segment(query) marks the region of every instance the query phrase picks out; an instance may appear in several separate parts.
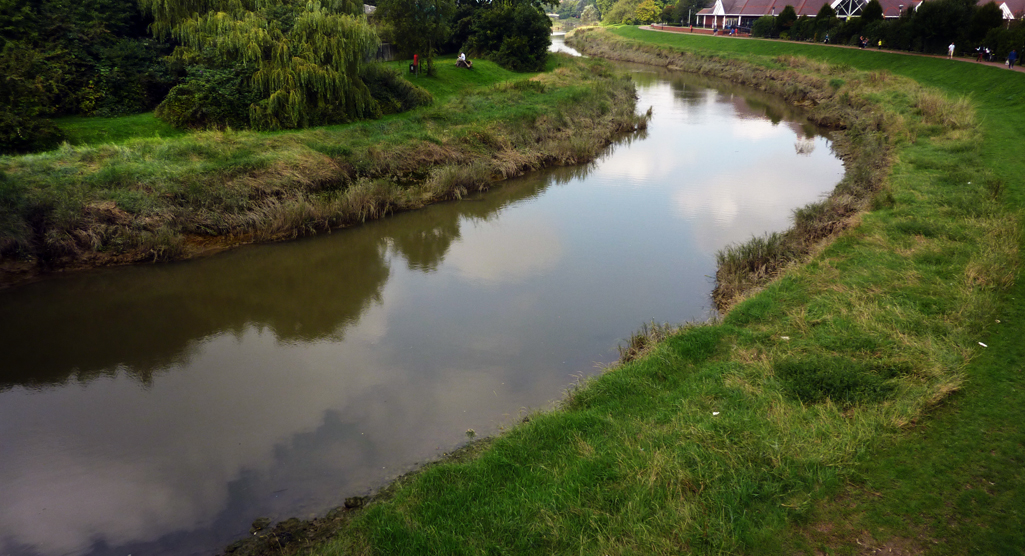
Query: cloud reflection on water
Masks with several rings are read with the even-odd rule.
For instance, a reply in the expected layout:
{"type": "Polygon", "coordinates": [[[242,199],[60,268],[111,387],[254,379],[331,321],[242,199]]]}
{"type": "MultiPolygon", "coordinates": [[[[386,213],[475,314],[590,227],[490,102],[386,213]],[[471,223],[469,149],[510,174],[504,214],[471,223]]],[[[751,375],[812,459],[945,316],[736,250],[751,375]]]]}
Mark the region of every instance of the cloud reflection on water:
{"type": "Polygon", "coordinates": [[[837,181],[839,165],[824,146],[798,160],[792,144],[800,134],[779,122],[787,110],[729,88],[720,93],[703,89],[704,79],[638,73],[642,109],[655,104],[655,118],[644,141],[625,141],[596,164],[558,170],[504,185],[478,200],[442,205],[312,240],[250,248],[187,264],[105,270],[0,293],[0,347],[6,355],[0,375],[0,550],[12,554],[202,553],[242,534],[255,516],[312,515],[460,442],[467,427],[486,433],[514,420],[521,408],[543,406],[560,395],[575,374],[594,372],[594,362],[609,359],[615,342],[649,319],[680,321],[700,317],[706,308],[712,253],[726,244],[786,225],[790,208],[808,202],[837,181]]]}

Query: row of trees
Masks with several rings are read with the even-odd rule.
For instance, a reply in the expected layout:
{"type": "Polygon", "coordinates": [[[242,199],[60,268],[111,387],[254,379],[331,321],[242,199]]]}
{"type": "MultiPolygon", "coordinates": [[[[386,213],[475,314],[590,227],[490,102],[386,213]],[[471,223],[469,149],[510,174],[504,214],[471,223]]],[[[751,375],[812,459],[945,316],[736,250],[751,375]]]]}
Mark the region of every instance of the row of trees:
{"type": "MultiPolygon", "coordinates": [[[[767,37],[779,37],[795,40],[822,41],[828,35],[833,43],[854,44],[864,36],[871,46],[881,42],[888,48],[925,52],[943,53],[952,41],[963,51],[988,46],[997,56],[1004,57],[1014,48],[1021,50],[1025,43],[1025,23],[1018,21],[1008,24],[1002,17],[1002,12],[994,1],[980,6],[973,0],[929,0],[911,10],[912,2],[899,18],[884,19],[882,5],[876,0],[872,0],[863,8],[861,16],[842,20],[828,4],[823,5],[816,17],[798,16],[792,6],[786,6],[777,17],[767,16],[756,21],[752,28],[752,35],[767,37]]],[[[710,4],[708,0],[683,0],[673,3],[663,0],[594,0],[602,24],[642,24],[661,21],[685,25],[695,24],[698,11],[710,4]]]]}
{"type": "Polygon", "coordinates": [[[1002,12],[994,2],[980,6],[972,0],[930,0],[913,9],[905,10],[899,18],[884,19],[882,5],[876,0],[870,0],[859,16],[840,21],[829,5],[825,4],[814,18],[799,17],[789,4],[777,17],[765,17],[756,21],[752,28],[752,34],[756,36],[784,38],[794,40],[823,41],[828,34],[831,42],[855,45],[863,36],[871,46],[878,46],[880,41],[886,48],[933,53],[944,53],[951,42],[955,43],[961,51],[972,50],[978,47],[986,46],[994,50],[997,55],[1003,57],[1014,48],[1021,48],[1025,27],[1020,21],[1009,24],[1003,20],[1002,12]]]}
{"type": "Polygon", "coordinates": [[[463,49],[495,60],[514,70],[537,70],[545,65],[551,25],[539,0],[380,0],[380,22],[368,21],[361,1],[351,0],[0,0],[0,153],[27,152],[52,147],[64,138],[49,118],[70,115],[117,116],[156,109],[157,116],[181,128],[229,127],[267,130],[288,129],[374,117],[431,102],[429,94],[372,61],[383,33],[409,55],[416,53],[430,60],[435,53],[463,49]]]}
{"type": "Polygon", "coordinates": [[[671,22],[686,25],[691,24],[696,20],[697,12],[709,4],[709,0],[680,0],[674,3],[667,0],[596,0],[596,7],[602,24],[625,24],[632,25],[656,22],[671,22]]]}

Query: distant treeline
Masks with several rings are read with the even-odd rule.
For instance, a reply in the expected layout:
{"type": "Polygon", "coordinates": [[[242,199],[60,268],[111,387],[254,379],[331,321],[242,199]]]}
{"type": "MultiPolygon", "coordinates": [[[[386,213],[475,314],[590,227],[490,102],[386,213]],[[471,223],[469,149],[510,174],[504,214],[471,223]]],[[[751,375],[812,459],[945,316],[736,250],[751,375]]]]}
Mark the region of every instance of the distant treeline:
{"type": "Polygon", "coordinates": [[[777,17],[762,17],[752,27],[752,35],[806,41],[825,41],[828,35],[830,43],[856,45],[864,38],[867,46],[930,53],[946,53],[949,44],[954,43],[959,53],[972,52],[981,47],[988,47],[998,59],[1004,59],[1012,49],[1021,49],[1025,41],[1025,25],[1020,20],[1006,21],[996,3],[990,2],[980,6],[973,0],[931,0],[922,3],[915,9],[905,9],[899,18],[884,19],[882,5],[876,0],[871,0],[863,9],[860,17],[853,17],[846,20],[838,19],[829,4],[825,4],[815,17],[798,16],[789,4],[777,17]]]}

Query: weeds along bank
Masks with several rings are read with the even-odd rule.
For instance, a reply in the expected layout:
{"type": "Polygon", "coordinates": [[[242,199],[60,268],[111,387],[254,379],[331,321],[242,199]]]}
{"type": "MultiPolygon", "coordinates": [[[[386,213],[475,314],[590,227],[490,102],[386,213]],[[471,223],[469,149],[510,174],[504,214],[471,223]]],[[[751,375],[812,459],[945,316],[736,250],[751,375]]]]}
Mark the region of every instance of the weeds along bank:
{"type": "MultiPolygon", "coordinates": [[[[43,154],[0,158],[0,273],[9,280],[43,269],[179,259],[233,244],[275,240],[317,233],[486,189],[494,182],[547,166],[588,162],[619,135],[645,128],[646,116],[635,115],[635,93],[629,78],[616,77],[605,62],[561,58],[554,69],[546,73],[483,85],[430,107],[389,119],[345,126],[284,133],[207,132],[167,139],[135,139],[119,145],[62,148],[43,154]]],[[[485,61],[477,75],[490,75],[485,61]]]]}
{"type": "Polygon", "coordinates": [[[1004,186],[981,157],[982,131],[970,101],[951,99],[886,72],[862,72],[841,63],[823,63],[787,56],[734,55],[727,58],[627,42],[606,31],[587,31],[573,45],[591,54],[699,71],[754,85],[806,106],[814,118],[837,129],[849,174],[829,199],[798,212],[796,231],[729,250],[723,255],[724,269],[733,258],[740,269],[731,293],[723,298],[733,307],[719,323],[686,328],[647,348],[646,353],[573,390],[559,411],[535,415],[464,461],[442,462],[396,484],[387,498],[367,505],[334,541],[317,547],[315,554],[537,554],[541,553],[646,554],[773,552],[781,528],[808,519],[814,501],[839,490],[854,465],[963,385],[964,370],[994,318],[1000,293],[1010,287],[1019,268],[1020,213],[1006,207],[1004,186]]]}

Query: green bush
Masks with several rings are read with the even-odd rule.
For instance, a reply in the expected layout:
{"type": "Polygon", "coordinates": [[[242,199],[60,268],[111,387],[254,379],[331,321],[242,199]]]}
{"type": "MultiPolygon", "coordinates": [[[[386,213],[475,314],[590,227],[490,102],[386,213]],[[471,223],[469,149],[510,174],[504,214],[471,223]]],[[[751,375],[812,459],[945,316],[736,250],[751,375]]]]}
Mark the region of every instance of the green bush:
{"type": "Polygon", "coordinates": [[[190,129],[221,128],[227,127],[240,128],[251,128],[250,107],[261,99],[261,95],[248,83],[247,78],[253,73],[242,66],[226,69],[212,69],[208,67],[194,66],[189,68],[188,75],[183,82],[171,89],[164,101],[156,108],[155,116],[177,128],[190,129]]]}
{"type": "Polygon", "coordinates": [[[763,16],[755,21],[752,26],[751,31],[752,36],[757,37],[771,37],[775,36],[775,18],[771,16],[763,16]]]}
{"type": "Polygon", "coordinates": [[[163,60],[170,50],[167,44],[150,39],[137,39],[121,38],[108,47],[99,48],[100,61],[97,65],[95,77],[89,82],[88,89],[92,94],[87,105],[81,106],[83,113],[104,117],[111,117],[134,114],[152,110],[164,99],[177,80],[163,60]]]}
{"type": "Polygon", "coordinates": [[[491,60],[508,69],[515,71],[541,71],[547,62],[551,31],[551,21],[539,4],[528,2],[496,4],[489,8],[479,10],[475,13],[472,27],[472,33],[464,50],[491,60]]]}
{"type": "Polygon", "coordinates": [[[64,135],[56,125],[48,119],[19,115],[0,107],[0,154],[18,154],[53,149],[65,139],[64,135]]]}

